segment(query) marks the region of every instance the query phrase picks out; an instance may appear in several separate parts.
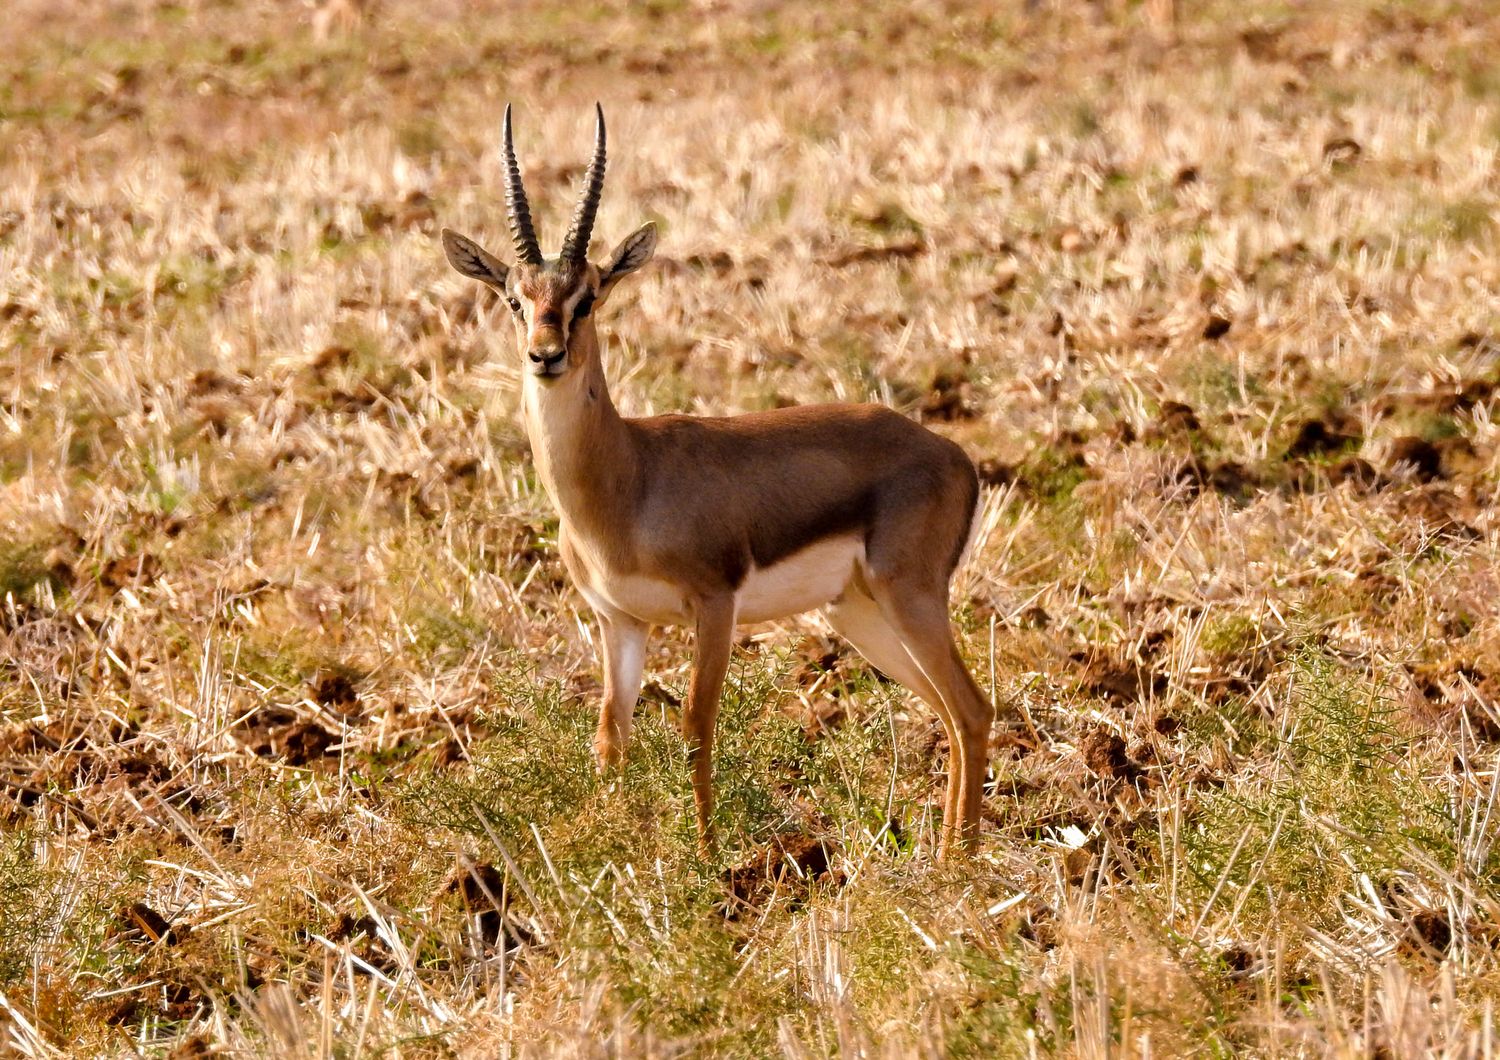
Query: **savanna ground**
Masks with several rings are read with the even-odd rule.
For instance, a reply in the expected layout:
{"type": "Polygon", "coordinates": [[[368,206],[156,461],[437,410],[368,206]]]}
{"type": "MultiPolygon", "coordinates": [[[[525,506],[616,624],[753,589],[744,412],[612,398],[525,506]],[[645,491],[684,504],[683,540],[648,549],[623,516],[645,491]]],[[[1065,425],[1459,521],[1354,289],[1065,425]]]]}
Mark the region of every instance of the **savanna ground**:
{"type": "Polygon", "coordinates": [[[1494,846],[1500,715],[1500,576],[1496,564],[1500,17],[1481,3],[1183,3],[1175,31],[1130,5],[681,3],[384,3],[369,12],[252,0],[72,4],[9,0],[0,87],[0,1050],[35,1056],[821,1055],[1491,1055],[1500,971],[1500,853],[1494,846]],[[597,233],[604,245],[651,217],[664,231],[659,259],[604,311],[612,385],[624,411],[726,413],[802,401],[886,401],[967,446],[987,482],[980,539],[953,592],[965,653],[1000,708],[982,846],[973,861],[935,866],[930,854],[947,746],[933,715],[810,622],[747,630],[735,655],[719,746],[721,853],[697,858],[678,710],[688,671],[682,634],[657,636],[629,772],[601,784],[588,757],[598,682],[589,616],[566,581],[516,416],[517,374],[504,308],[446,267],[435,234],[446,223],[506,248],[496,140],[503,102],[516,101],[519,147],[546,244],[559,238],[598,98],[611,118],[611,170],[597,233]]]}

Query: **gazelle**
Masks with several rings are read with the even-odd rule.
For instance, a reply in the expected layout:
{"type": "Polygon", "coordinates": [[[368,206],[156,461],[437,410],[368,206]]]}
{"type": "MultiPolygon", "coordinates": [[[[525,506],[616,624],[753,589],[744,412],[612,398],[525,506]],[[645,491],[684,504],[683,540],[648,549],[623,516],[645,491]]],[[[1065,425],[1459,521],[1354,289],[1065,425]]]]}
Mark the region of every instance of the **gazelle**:
{"type": "Polygon", "coordinates": [[[975,467],[960,447],[884,406],[802,406],[721,418],[672,415],[624,419],[610,401],[595,318],[619,282],[651,259],[657,238],[654,224],[643,224],[597,266],[587,256],[606,169],[603,110],[596,105],[596,142],[571,224],[556,258],[542,256],[514,149],[509,105],[502,130],[505,192],[516,263],[510,266],[468,238],[444,228],[443,247],[454,269],[495,289],[511,309],[523,365],[523,415],[540,478],[560,516],[560,553],[577,588],[598,616],[605,689],[594,749],[601,771],[623,762],[642,679],[647,634],[654,625],[687,624],[694,628],[695,658],[683,729],[690,748],[699,837],[706,852],[712,845],[711,751],[720,696],[737,624],[771,620],[822,608],[828,620],[870,663],[923,698],[940,716],[952,746],[939,853],[970,844],[977,831],[994,709],[968,672],[951,634],[948,583],[965,547],[980,495],[975,467]]]}

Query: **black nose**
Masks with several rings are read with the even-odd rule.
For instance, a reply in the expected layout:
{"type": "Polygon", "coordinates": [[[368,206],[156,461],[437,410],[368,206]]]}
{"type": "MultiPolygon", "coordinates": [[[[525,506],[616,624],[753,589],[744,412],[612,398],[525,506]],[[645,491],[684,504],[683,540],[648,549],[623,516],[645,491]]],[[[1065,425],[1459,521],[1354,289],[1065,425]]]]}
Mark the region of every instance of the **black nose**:
{"type": "Polygon", "coordinates": [[[551,367],[563,358],[566,352],[565,348],[548,348],[550,349],[528,350],[528,357],[534,364],[545,367],[551,367]]]}

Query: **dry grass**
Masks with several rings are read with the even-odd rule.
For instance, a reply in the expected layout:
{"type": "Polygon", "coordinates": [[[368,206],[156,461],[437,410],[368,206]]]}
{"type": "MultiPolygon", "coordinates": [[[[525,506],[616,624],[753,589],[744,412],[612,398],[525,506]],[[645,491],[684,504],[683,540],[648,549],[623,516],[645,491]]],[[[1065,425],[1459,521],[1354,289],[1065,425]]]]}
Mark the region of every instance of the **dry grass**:
{"type": "Polygon", "coordinates": [[[270,0],[8,4],[0,89],[0,1050],[29,1055],[1185,1055],[1492,1056],[1500,966],[1500,853],[1494,848],[1500,713],[1496,386],[1500,379],[1497,231],[1500,19],[1480,3],[1181,3],[1175,30],[1124,4],[787,5],[734,0],[566,5],[388,1],[322,11],[270,0]],[[714,865],[693,856],[684,754],[673,725],[687,660],[678,634],[660,636],[630,774],[602,788],[587,765],[596,676],[588,615],[565,581],[515,418],[517,371],[495,300],[448,272],[434,238],[440,221],[503,245],[496,124],[508,98],[544,232],[559,232],[598,97],[612,118],[612,170],[598,228],[612,240],[649,216],[663,225],[663,258],[607,311],[614,390],[624,410],[723,413],[793,401],[882,399],[966,444],[990,480],[983,537],[955,593],[968,653],[1019,739],[998,738],[982,853],[967,867],[929,862],[945,748],[932,717],[810,624],[755,630],[736,655],[720,768],[726,850],[714,865]]]}

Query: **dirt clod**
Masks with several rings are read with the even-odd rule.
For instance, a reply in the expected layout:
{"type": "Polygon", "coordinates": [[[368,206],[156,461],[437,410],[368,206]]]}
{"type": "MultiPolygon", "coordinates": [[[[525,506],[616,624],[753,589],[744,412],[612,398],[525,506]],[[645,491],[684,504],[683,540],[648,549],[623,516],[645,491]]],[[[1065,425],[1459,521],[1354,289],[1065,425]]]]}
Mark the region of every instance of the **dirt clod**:
{"type": "Polygon", "coordinates": [[[488,863],[465,863],[456,868],[442,887],[443,894],[459,894],[465,903],[474,908],[493,906],[499,909],[508,894],[503,874],[493,865],[488,863]]]}
{"type": "Polygon", "coordinates": [[[1436,959],[1441,959],[1448,951],[1453,941],[1453,930],[1447,914],[1443,911],[1421,910],[1414,913],[1408,922],[1407,933],[1404,943],[1405,948],[1422,953],[1436,959]]]}
{"type": "Polygon", "coordinates": [[[1033,604],[1024,608],[1013,617],[1012,623],[1024,629],[1046,629],[1051,623],[1052,619],[1050,614],[1040,606],[1033,604]]]}
{"type": "Polygon", "coordinates": [[[480,936],[486,946],[495,946],[503,942],[507,950],[514,950],[519,946],[534,941],[530,931],[514,921],[508,914],[510,894],[502,872],[492,864],[463,861],[450,875],[439,891],[444,895],[457,895],[476,924],[480,936]]]}
{"type": "Polygon", "coordinates": [[[1079,683],[1084,690],[1105,699],[1118,708],[1163,694],[1168,684],[1166,676],[1136,662],[1119,660],[1106,656],[1089,657],[1083,653],[1074,653],[1073,661],[1079,664],[1079,683]]]}
{"type": "Polygon", "coordinates": [[[1219,962],[1232,978],[1243,978],[1253,970],[1257,962],[1255,952],[1247,945],[1240,942],[1229,942],[1222,947],[1217,954],[1219,962]]]}
{"type": "Polygon", "coordinates": [[[215,1055],[217,1051],[208,1038],[201,1035],[194,1035],[183,1040],[173,1047],[166,1055],[165,1060],[204,1060],[215,1055]]]}
{"type": "Polygon", "coordinates": [[[1442,477],[1442,452],[1433,442],[1414,436],[1405,436],[1395,440],[1391,445],[1388,461],[1393,470],[1407,469],[1420,481],[1429,482],[1442,477]]]}
{"type": "Polygon", "coordinates": [[[1126,741],[1107,727],[1099,727],[1090,732],[1081,743],[1080,750],[1088,767],[1101,777],[1132,782],[1141,774],[1141,767],[1128,756],[1126,741]]]}
{"type": "Polygon", "coordinates": [[[1293,439],[1286,452],[1287,457],[1297,459],[1339,451],[1359,444],[1362,440],[1361,435],[1349,427],[1346,420],[1330,418],[1305,419],[1299,425],[1293,439]]]}
{"type": "Polygon", "coordinates": [[[1364,149],[1360,143],[1349,137],[1334,137],[1325,142],[1322,149],[1323,159],[1330,165],[1336,168],[1347,167],[1359,159],[1364,149]]]}
{"type": "Polygon", "coordinates": [[[836,268],[842,268],[857,264],[913,258],[927,252],[926,244],[921,238],[915,237],[896,239],[883,244],[847,247],[831,252],[825,259],[827,264],[836,268]]]}
{"type": "Polygon", "coordinates": [[[1355,456],[1349,456],[1339,461],[1329,468],[1328,475],[1330,485],[1336,486],[1344,483],[1348,483],[1360,489],[1369,489],[1378,488],[1384,480],[1377,469],[1365,459],[1355,456]]]}
{"type": "Polygon", "coordinates": [[[995,487],[1007,485],[1016,479],[1016,469],[1015,465],[993,458],[987,458],[979,461],[976,466],[977,473],[981,483],[995,487]]]}
{"type": "Polygon", "coordinates": [[[325,756],[334,742],[334,737],[318,724],[304,719],[295,722],[275,733],[270,744],[274,754],[284,759],[289,765],[304,766],[325,756]]]}
{"type": "Polygon", "coordinates": [[[736,919],[745,911],[760,907],[777,895],[789,893],[801,898],[814,882],[830,881],[839,882],[843,877],[832,869],[832,851],[826,842],[803,833],[795,833],[778,837],[757,850],[745,861],[725,873],[724,880],[729,898],[725,913],[728,919],[736,919]]]}
{"type": "Polygon", "coordinates": [[[191,927],[185,924],[173,925],[166,918],[143,902],[136,902],[117,909],[115,917],[117,937],[135,942],[175,944],[182,941],[190,933],[191,927]]]}
{"type": "Polygon", "coordinates": [[[1164,401],[1161,406],[1156,420],[1147,428],[1146,436],[1149,440],[1167,437],[1178,434],[1201,431],[1202,425],[1197,413],[1190,405],[1175,401],[1164,401]]]}
{"type": "Polygon", "coordinates": [[[1241,504],[1247,503],[1259,489],[1260,479],[1258,475],[1237,461],[1223,461],[1211,467],[1208,472],[1207,483],[1216,492],[1241,504]]]}
{"type": "Polygon", "coordinates": [[[1225,316],[1214,314],[1209,318],[1202,332],[1203,338],[1212,341],[1222,338],[1231,330],[1232,321],[1225,316]]]}
{"type": "Polygon", "coordinates": [[[204,1060],[215,1055],[216,1051],[208,1038],[200,1035],[194,1035],[181,1041],[166,1054],[166,1060],[204,1060]]]}
{"type": "Polygon", "coordinates": [[[1435,662],[1410,666],[1409,671],[1413,686],[1420,695],[1420,713],[1430,721],[1447,725],[1464,726],[1478,739],[1488,742],[1500,742],[1500,679],[1488,673],[1470,660],[1449,658],[1435,662]]]}
{"type": "Polygon", "coordinates": [[[361,937],[374,938],[377,933],[377,924],[369,915],[354,916],[348,913],[340,913],[326,931],[326,937],[335,942],[341,942],[361,937]]]}
{"type": "Polygon", "coordinates": [[[345,715],[354,713],[359,696],[354,681],[349,673],[339,671],[325,671],[316,675],[310,683],[310,697],[320,705],[336,713],[345,715]]]}
{"type": "Polygon", "coordinates": [[[978,413],[973,401],[972,386],[962,373],[950,370],[942,370],[935,376],[920,406],[923,419],[941,422],[952,422],[973,419],[978,413]]]}

